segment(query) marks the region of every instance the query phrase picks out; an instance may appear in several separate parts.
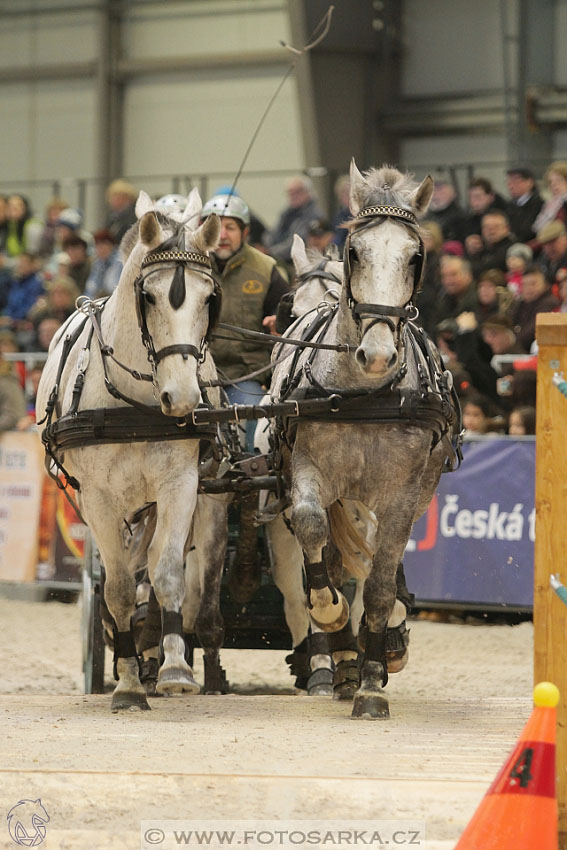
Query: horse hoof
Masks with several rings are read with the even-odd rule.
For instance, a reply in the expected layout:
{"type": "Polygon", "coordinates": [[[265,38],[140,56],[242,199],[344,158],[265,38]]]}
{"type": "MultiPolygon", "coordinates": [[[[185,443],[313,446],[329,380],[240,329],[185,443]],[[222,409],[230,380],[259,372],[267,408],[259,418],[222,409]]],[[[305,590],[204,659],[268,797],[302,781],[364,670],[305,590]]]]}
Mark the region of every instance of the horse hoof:
{"type": "Polygon", "coordinates": [[[383,719],[389,719],[390,716],[388,700],[384,697],[378,694],[362,695],[355,695],[352,709],[351,718],[356,719],[366,719],[370,720],[383,719]]]}
{"type": "Polygon", "coordinates": [[[329,605],[324,608],[320,608],[318,612],[319,616],[324,615],[327,621],[321,621],[315,613],[317,609],[314,607],[310,612],[311,618],[317,627],[326,632],[336,632],[341,630],[347,624],[349,617],[349,605],[342,593],[338,592],[339,601],[336,605],[329,605]],[[336,618],[327,620],[328,616],[336,618]]]}
{"type": "Polygon", "coordinates": [[[148,696],[161,696],[156,691],[156,687],[158,678],[159,666],[158,658],[150,658],[144,661],[143,660],[141,667],[140,680],[148,696]]]}
{"type": "Polygon", "coordinates": [[[120,691],[113,693],[111,705],[111,710],[114,714],[124,710],[150,710],[150,706],[147,700],[145,693],[120,691]]]}
{"type": "Polygon", "coordinates": [[[337,700],[349,701],[353,699],[360,686],[360,673],[357,659],[340,660],[336,667],[333,679],[333,698],[337,700]]]}
{"type": "Polygon", "coordinates": [[[333,683],[333,672],[329,668],[323,667],[317,669],[312,673],[307,682],[307,692],[309,696],[332,696],[333,692],[332,681],[333,683]]]}
{"type": "Polygon", "coordinates": [[[191,673],[179,668],[162,668],[159,673],[158,680],[156,686],[156,694],[161,695],[172,695],[185,693],[196,694],[200,693],[200,687],[193,677],[191,673]]]}
{"type": "Polygon", "coordinates": [[[387,669],[389,673],[397,673],[404,669],[407,664],[409,657],[409,653],[407,649],[403,653],[389,652],[386,653],[387,669]]]}

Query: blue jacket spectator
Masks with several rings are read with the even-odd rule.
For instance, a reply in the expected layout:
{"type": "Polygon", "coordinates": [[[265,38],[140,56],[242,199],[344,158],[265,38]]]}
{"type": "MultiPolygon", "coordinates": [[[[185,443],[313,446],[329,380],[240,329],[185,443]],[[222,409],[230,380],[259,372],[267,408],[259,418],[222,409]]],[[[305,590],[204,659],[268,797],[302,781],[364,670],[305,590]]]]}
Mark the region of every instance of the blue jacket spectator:
{"type": "Polygon", "coordinates": [[[11,282],[7,303],[3,314],[14,321],[25,319],[40,295],[44,293],[43,283],[37,272],[38,265],[34,255],[27,253],[22,253],[18,258],[16,275],[11,282]]]}
{"type": "Polygon", "coordinates": [[[93,263],[85,288],[85,294],[91,298],[97,298],[111,295],[118,283],[122,270],[123,265],[121,260],[112,235],[109,230],[104,229],[98,231],[94,234],[96,258],[93,263]]]}
{"type": "Polygon", "coordinates": [[[322,219],[323,215],[315,198],[311,180],[303,175],[289,179],[286,188],[289,204],[282,212],[274,229],[266,238],[266,246],[269,254],[276,259],[285,263],[291,263],[291,250],[294,234],[298,234],[306,241],[310,226],[313,221],[322,219]]]}

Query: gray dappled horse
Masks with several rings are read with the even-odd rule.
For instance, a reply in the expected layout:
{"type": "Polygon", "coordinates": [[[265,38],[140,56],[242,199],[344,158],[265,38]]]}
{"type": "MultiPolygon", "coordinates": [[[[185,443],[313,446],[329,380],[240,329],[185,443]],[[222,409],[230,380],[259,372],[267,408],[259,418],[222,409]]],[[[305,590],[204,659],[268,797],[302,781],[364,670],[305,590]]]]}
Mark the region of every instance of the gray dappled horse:
{"type": "MultiPolygon", "coordinates": [[[[334,522],[342,520],[341,532],[335,534],[341,547],[333,556],[341,555],[336,577],[340,584],[341,566],[348,564],[350,573],[358,577],[354,597],[350,607],[350,622],[338,632],[326,634],[310,620],[303,585],[303,555],[296,537],[290,529],[289,509],[277,514],[274,505],[275,497],[267,492],[261,495],[260,512],[270,544],[273,580],[282,594],[285,617],[292,636],[293,652],[287,658],[296,686],[305,689],[312,696],[333,695],[335,699],[352,699],[359,683],[357,635],[363,610],[362,594],[365,576],[369,573],[372,554],[369,544],[375,531],[375,519],[364,505],[344,499],[330,511],[331,534],[334,522]]],[[[292,258],[296,272],[297,286],[280,304],[283,319],[291,321],[283,335],[293,337],[301,323],[297,321],[308,314],[311,322],[322,312],[326,312],[337,306],[343,281],[343,265],[334,246],[324,255],[314,249],[306,249],[303,239],[295,234],[292,247],[292,258]]],[[[399,672],[407,664],[409,635],[405,623],[409,598],[401,563],[397,577],[398,591],[395,605],[388,621],[387,672],[399,672]]],[[[258,422],[254,445],[262,453],[269,453],[273,420],[258,422]]],[[[293,348],[289,345],[288,357],[293,355],[293,348]]]]}
{"type": "Polygon", "coordinates": [[[453,411],[446,410],[447,389],[438,360],[436,373],[427,379],[428,367],[415,347],[406,324],[416,315],[411,303],[423,262],[423,249],[416,218],[427,210],[434,184],[429,176],[419,185],[393,168],[372,169],[364,175],[351,163],[351,220],[345,251],[345,280],[337,306],[324,337],[324,343],[350,345],[349,351],[318,351],[316,356],[304,351],[297,360],[291,395],[289,365],[275,366],[270,395],[274,401],[335,393],[354,400],[345,422],[299,420],[294,435],[290,428],[293,418],[284,423],[282,449],[286,474],[291,483],[292,525],[304,555],[307,584],[307,600],[312,618],[324,631],[339,632],[349,620],[348,604],[329,577],[322,553],[329,539],[328,513],[343,499],[359,500],[375,515],[377,525],[372,541],[372,561],[364,586],[365,627],[359,639],[365,650],[360,686],[354,697],[353,717],[389,717],[388,702],[382,687],[387,683],[386,646],[387,623],[396,602],[396,574],[415,520],[427,509],[447,457],[452,452],[446,436],[453,411]],[[423,398],[443,412],[441,429],[417,412],[423,398]],[[380,421],[386,406],[392,415],[387,421],[380,421]]]}
{"type": "MultiPolygon", "coordinates": [[[[131,411],[124,399],[165,414],[164,419],[188,416],[201,401],[201,382],[216,380],[216,372],[205,343],[219,309],[220,289],[211,276],[208,254],[217,244],[221,222],[214,214],[198,227],[201,203],[197,190],[192,190],[185,211],[167,216],[156,212],[152,200],[142,191],[135,208],[139,221],[125,236],[122,245],[124,267],[117,287],[100,312],[95,310],[101,328],[93,335],[90,321],[80,330],[84,315],[76,313],[53,341],[38,391],[37,410],[45,409],[51,396],[57,418],[78,407],[78,412],[120,408],[131,411]],[[84,374],[84,386],[77,406],[75,392],[79,373],[84,374]],[[67,352],[65,340],[78,332],[78,338],[67,352]],[[147,372],[149,359],[152,373],[145,382],[138,377],[147,372]]],[[[213,546],[226,510],[203,501],[201,517],[194,516],[197,501],[199,439],[155,440],[148,442],[109,443],[71,448],[59,459],[79,484],[78,503],[98,545],[106,572],[105,601],[116,625],[114,637],[116,686],[112,699],[112,710],[134,707],[149,708],[139,677],[138,659],[131,626],[136,594],[135,580],[128,568],[130,554],[123,542],[123,521],[146,503],[156,503],[156,525],[147,550],[149,576],[163,612],[163,658],[156,687],[159,694],[199,691],[185,657],[181,610],[187,593],[183,559],[193,539],[202,536],[201,547],[217,554],[208,563],[197,566],[188,583],[203,597],[198,615],[194,610],[193,618],[201,621],[201,642],[215,654],[222,644],[224,631],[218,602],[224,552],[213,546]]],[[[211,389],[211,404],[219,406],[218,392],[211,389]]]]}

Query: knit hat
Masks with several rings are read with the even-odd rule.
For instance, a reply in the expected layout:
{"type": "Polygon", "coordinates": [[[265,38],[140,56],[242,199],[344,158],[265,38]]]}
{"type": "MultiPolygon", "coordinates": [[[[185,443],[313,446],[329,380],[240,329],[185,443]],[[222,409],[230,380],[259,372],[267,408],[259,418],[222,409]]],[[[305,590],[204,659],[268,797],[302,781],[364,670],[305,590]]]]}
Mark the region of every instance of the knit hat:
{"type": "Polygon", "coordinates": [[[533,258],[533,251],[527,244],[517,242],[509,247],[506,253],[506,257],[517,257],[523,259],[526,263],[530,263],[533,258]]]}
{"type": "Polygon", "coordinates": [[[456,240],[450,240],[443,243],[441,250],[442,254],[460,257],[464,257],[464,248],[461,242],[456,240]]]}
{"type": "Polygon", "coordinates": [[[82,215],[77,209],[67,208],[61,212],[56,222],[56,226],[64,226],[74,231],[79,230],[82,224],[82,215]]]}

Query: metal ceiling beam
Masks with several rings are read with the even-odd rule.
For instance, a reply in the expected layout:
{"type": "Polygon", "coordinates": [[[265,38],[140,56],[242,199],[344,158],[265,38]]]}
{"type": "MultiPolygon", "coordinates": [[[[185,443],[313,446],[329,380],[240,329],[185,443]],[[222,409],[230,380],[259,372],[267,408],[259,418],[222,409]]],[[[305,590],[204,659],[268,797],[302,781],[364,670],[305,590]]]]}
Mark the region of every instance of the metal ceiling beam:
{"type": "Polygon", "coordinates": [[[14,67],[0,69],[0,84],[67,80],[91,78],[97,74],[97,61],[58,63],[32,66],[20,68],[14,67]]]}
{"type": "MultiPolygon", "coordinates": [[[[505,94],[492,92],[457,96],[443,96],[406,99],[381,113],[379,120],[387,130],[412,136],[420,136],[438,133],[482,132],[488,130],[503,131],[506,126],[505,94]]],[[[527,113],[530,125],[567,125],[567,89],[559,87],[543,87],[531,86],[527,89],[525,102],[520,108],[527,113]]],[[[519,108],[515,98],[512,104],[515,110],[519,108]]]]}
{"type": "Polygon", "coordinates": [[[133,58],[122,58],[117,62],[115,74],[123,80],[137,76],[183,72],[264,66],[269,65],[282,67],[289,64],[289,56],[282,48],[266,50],[230,52],[223,53],[186,56],[146,58],[137,59],[133,58]]]}

